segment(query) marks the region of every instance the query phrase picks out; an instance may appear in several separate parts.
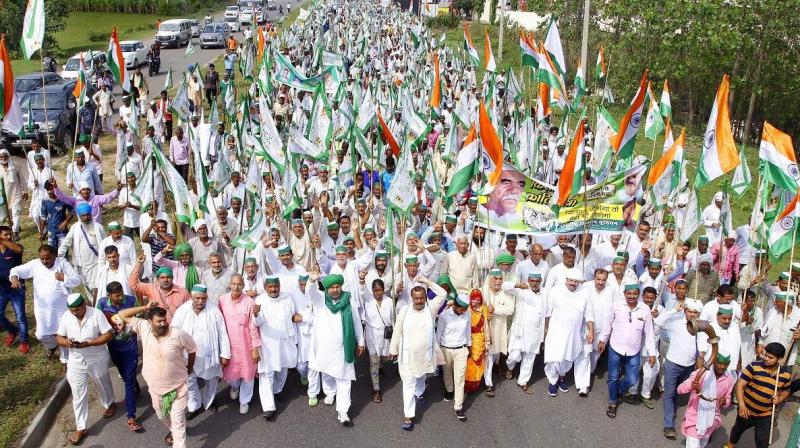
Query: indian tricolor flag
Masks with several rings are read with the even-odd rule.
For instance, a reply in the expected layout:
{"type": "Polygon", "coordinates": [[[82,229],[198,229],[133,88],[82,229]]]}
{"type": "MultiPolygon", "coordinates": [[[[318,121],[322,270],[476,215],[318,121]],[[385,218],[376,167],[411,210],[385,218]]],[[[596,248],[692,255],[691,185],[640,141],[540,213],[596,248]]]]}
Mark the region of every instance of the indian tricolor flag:
{"type": "Polygon", "coordinates": [[[791,191],[800,188],[800,172],[799,172],[791,138],[790,136],[782,132],[767,122],[765,122],[762,133],[762,138],[760,143],[759,158],[764,162],[762,165],[762,174],[765,179],[782,188],[791,191]]]}
{"type": "Polygon", "coordinates": [[[538,85],[538,93],[537,98],[536,113],[537,123],[540,123],[544,121],[546,117],[550,116],[552,113],[550,106],[550,88],[548,84],[539,82],[538,85]]]}
{"type": "Polygon", "coordinates": [[[494,73],[496,70],[496,63],[492,51],[490,39],[488,33],[488,29],[485,30],[484,55],[484,68],[486,71],[494,73]]]}
{"type": "Polygon", "coordinates": [[[113,27],[109,43],[107,58],[107,64],[117,84],[125,91],[130,91],[130,80],[126,69],[123,55],[117,34],[117,28],[113,27]]]}
{"type": "Polygon", "coordinates": [[[439,65],[439,58],[438,53],[433,53],[434,78],[431,93],[431,97],[429,103],[430,107],[436,110],[438,110],[441,104],[441,85],[439,65]]]}
{"type": "Polygon", "coordinates": [[[546,83],[555,90],[565,95],[566,91],[563,80],[558,70],[551,57],[542,45],[539,52],[539,60],[538,81],[546,83]]]}
{"type": "Polygon", "coordinates": [[[380,111],[378,107],[377,114],[383,140],[389,145],[393,155],[397,158],[400,154],[400,147],[396,139],[393,135],[391,131],[385,122],[380,111]]]}
{"type": "Polygon", "coordinates": [[[465,23],[463,27],[464,31],[464,50],[468,56],[473,66],[477,66],[479,62],[479,57],[471,38],[469,34],[468,25],[465,23]]]}
{"type": "Polygon", "coordinates": [[[470,128],[461,148],[456,157],[456,169],[446,194],[447,197],[455,196],[465,190],[469,185],[472,179],[478,171],[478,148],[477,135],[474,122],[470,128]]]}
{"type": "Polygon", "coordinates": [[[85,67],[83,57],[83,53],[81,53],[79,57],[79,69],[77,75],[76,82],[72,94],[76,99],[78,108],[83,107],[86,101],[86,80],[85,67]]]}
{"type": "Polygon", "coordinates": [[[14,79],[11,61],[7,48],[5,40],[5,33],[0,38],[0,71],[0,82],[2,82],[2,89],[3,93],[0,97],[0,109],[3,129],[17,135],[21,134],[23,127],[23,118],[22,113],[14,87],[14,79]]]}
{"type": "Polygon", "coordinates": [[[521,58],[522,64],[534,68],[538,68],[538,53],[536,49],[537,47],[534,39],[532,35],[527,35],[524,31],[520,31],[519,39],[521,51],[521,58]]]}
{"type": "Polygon", "coordinates": [[[672,173],[679,173],[681,164],[683,160],[683,156],[685,143],[685,127],[679,137],[672,145],[652,167],[647,179],[648,185],[653,186],[661,179],[671,166],[672,169],[672,173]]]}
{"type": "Polygon", "coordinates": [[[558,207],[564,206],[569,198],[579,192],[583,181],[585,166],[585,155],[584,120],[580,119],[577,124],[570,147],[569,151],[565,160],[561,175],[558,181],[557,189],[558,194],[556,203],[558,207]]]}
{"type": "Polygon", "coordinates": [[[667,120],[671,120],[672,116],[672,112],[670,94],[668,82],[665,78],[659,105],[661,113],[663,117],[667,120]]]}
{"type": "Polygon", "coordinates": [[[800,217],[800,202],[797,201],[800,199],[800,190],[795,190],[796,193],[794,198],[783,211],[775,220],[769,229],[768,244],[770,252],[773,257],[778,258],[786,252],[790,250],[795,240],[796,230],[798,226],[798,220],[800,217]]]}
{"type": "Polygon", "coordinates": [[[617,154],[618,159],[623,160],[632,156],[635,143],[636,134],[640,126],[641,116],[647,91],[648,79],[649,70],[645,70],[641,79],[639,88],[620,124],[620,131],[609,138],[612,148],[617,154]]]}
{"type": "Polygon", "coordinates": [[[735,169],[740,164],[740,158],[734,142],[730,120],[728,102],[730,82],[728,75],[724,75],[716,95],[704,136],[703,150],[695,180],[695,187],[698,188],[735,169]]]}
{"type": "Polygon", "coordinates": [[[646,118],[645,133],[645,137],[655,141],[660,133],[664,130],[664,124],[658,101],[654,95],[652,89],[652,83],[648,83],[647,93],[649,101],[648,110],[646,118]]]}
{"type": "Polygon", "coordinates": [[[605,59],[604,52],[604,48],[601,46],[599,50],[595,70],[596,78],[599,82],[606,78],[607,72],[605,59]]]}
{"type": "Polygon", "coordinates": [[[499,180],[503,167],[503,148],[500,140],[488,114],[485,103],[481,102],[479,108],[479,133],[482,146],[493,166],[487,174],[487,182],[481,192],[482,195],[488,195],[492,191],[499,180]]]}

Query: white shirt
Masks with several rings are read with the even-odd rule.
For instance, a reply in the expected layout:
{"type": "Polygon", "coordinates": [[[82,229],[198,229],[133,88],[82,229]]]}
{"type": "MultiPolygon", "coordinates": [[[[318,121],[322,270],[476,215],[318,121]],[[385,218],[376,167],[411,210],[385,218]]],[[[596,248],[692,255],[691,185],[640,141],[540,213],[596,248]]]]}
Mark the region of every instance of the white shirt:
{"type": "Polygon", "coordinates": [[[664,312],[654,319],[654,325],[662,328],[662,337],[666,336],[670,342],[668,352],[667,350],[666,359],[680,366],[693,366],[700,350],[702,349],[707,339],[706,333],[700,333],[696,336],[692,336],[688,331],[686,327],[687,322],[683,311],[678,311],[673,309],[664,312]]]}
{"type": "Polygon", "coordinates": [[[461,315],[456,315],[452,307],[441,313],[437,324],[436,335],[438,343],[444,348],[456,348],[471,345],[471,311],[469,308],[461,315]]]}
{"type": "MultiPolygon", "coordinates": [[[[101,335],[111,331],[111,327],[103,313],[90,306],[87,305],[83,319],[80,320],[68,310],[60,318],[57,334],[63,337],[72,339],[79,342],[86,342],[101,335]]],[[[70,348],[68,364],[79,364],[86,365],[108,357],[107,345],[103,344],[101,345],[82,348],[70,348]]]]}

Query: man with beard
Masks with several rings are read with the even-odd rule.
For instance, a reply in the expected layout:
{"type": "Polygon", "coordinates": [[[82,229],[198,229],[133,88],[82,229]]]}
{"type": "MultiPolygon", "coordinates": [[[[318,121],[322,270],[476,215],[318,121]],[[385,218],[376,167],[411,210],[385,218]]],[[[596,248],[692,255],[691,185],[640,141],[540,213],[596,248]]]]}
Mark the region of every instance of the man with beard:
{"type": "Polygon", "coordinates": [[[140,254],[137,258],[137,262],[128,279],[132,291],[138,295],[147,297],[149,302],[157,302],[166,310],[168,323],[180,305],[190,300],[189,292],[184,288],[173,283],[173,273],[171,269],[166,267],[162,267],[157,270],[155,274],[156,283],[142,283],[139,279],[145,258],[145,254],[140,254]]]}
{"type": "Polygon", "coordinates": [[[69,231],[58,248],[58,257],[65,257],[68,250],[71,250],[73,263],[80,273],[83,282],[87,285],[94,285],[95,274],[98,263],[98,249],[100,241],[105,237],[105,233],[101,225],[92,219],[91,208],[88,203],[82,203],[76,209],[79,220],[71,226],[69,231]]]}
{"type": "Polygon", "coordinates": [[[375,252],[373,267],[369,269],[365,278],[365,285],[372,285],[375,279],[379,279],[383,281],[385,291],[390,295],[394,288],[393,278],[394,276],[391,269],[387,269],[389,257],[389,253],[384,250],[379,250],[375,252]]]}
{"type": "Polygon", "coordinates": [[[718,273],[712,270],[712,258],[710,254],[706,253],[697,258],[698,262],[696,269],[690,270],[685,278],[687,282],[690,293],[697,299],[704,303],[711,301],[720,285],[720,281],[718,273]]]}
{"type": "Polygon", "coordinates": [[[209,230],[205,219],[197,219],[193,225],[196,236],[188,240],[188,243],[191,248],[192,260],[197,269],[201,272],[209,267],[209,262],[211,254],[216,253],[225,253],[229,254],[229,249],[218,237],[209,235],[209,230]]]}
{"type": "Polygon", "coordinates": [[[207,307],[208,298],[206,285],[200,284],[195,284],[191,292],[192,300],[181,305],[176,312],[171,323],[172,328],[179,328],[191,336],[197,347],[194,368],[187,379],[188,395],[187,420],[191,420],[204,411],[210,408],[215,397],[219,380],[222,375],[222,370],[231,360],[230,343],[222,314],[216,307],[207,307]]]}
{"type": "Polygon", "coordinates": [[[74,191],[72,193],[78,193],[78,189],[74,188],[83,183],[87,184],[93,193],[98,195],[103,193],[103,186],[98,174],[93,165],[86,163],[86,156],[87,152],[85,148],[80,147],[74,151],[74,161],[69,163],[66,168],[66,178],[67,188],[74,191]]]}
{"type": "Polygon", "coordinates": [[[167,321],[167,310],[158,307],[156,302],[151,302],[144,306],[120,310],[119,315],[132,330],[136,332],[142,343],[143,362],[142,375],[147,384],[156,414],[169,431],[164,438],[166,444],[178,448],[186,448],[186,411],[188,400],[188,376],[193,372],[197,347],[191,336],[179,328],[170,328],[167,321]],[[144,312],[148,319],[141,319],[135,316],[144,312]]]}
{"type": "Polygon", "coordinates": [[[92,189],[90,184],[84,181],[80,181],[77,185],[77,195],[74,197],[66,194],[59,189],[54,179],[50,179],[55,188],[54,192],[57,198],[69,206],[74,208],[84,203],[90,205],[92,218],[98,223],[102,221],[102,212],[103,206],[110,203],[116,198],[123,187],[123,183],[118,183],[116,189],[106,194],[98,194],[92,189]]]}

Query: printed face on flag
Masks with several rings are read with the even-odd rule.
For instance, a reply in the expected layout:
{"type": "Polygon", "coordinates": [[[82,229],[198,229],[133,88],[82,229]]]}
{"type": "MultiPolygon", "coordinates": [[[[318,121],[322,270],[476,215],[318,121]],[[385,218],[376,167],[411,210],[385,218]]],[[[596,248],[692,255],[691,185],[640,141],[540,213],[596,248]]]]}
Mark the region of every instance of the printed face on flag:
{"type": "Polygon", "coordinates": [[[501,174],[499,181],[490,195],[485,207],[489,210],[494,211],[497,216],[502,216],[508,214],[513,214],[517,213],[517,207],[519,203],[521,195],[525,191],[526,177],[522,173],[514,169],[504,169],[501,174]]]}

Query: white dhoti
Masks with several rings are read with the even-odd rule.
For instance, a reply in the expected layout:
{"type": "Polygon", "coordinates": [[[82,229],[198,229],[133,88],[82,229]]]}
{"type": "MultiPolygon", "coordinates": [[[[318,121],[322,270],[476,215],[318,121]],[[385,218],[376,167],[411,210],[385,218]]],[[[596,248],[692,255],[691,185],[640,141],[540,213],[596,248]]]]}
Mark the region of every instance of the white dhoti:
{"type": "Polygon", "coordinates": [[[709,438],[704,438],[700,439],[693,437],[687,437],[686,439],[686,443],[685,447],[688,448],[703,448],[708,445],[709,438]]]}
{"type": "Polygon", "coordinates": [[[81,431],[86,430],[89,408],[88,385],[89,377],[96,384],[100,398],[101,404],[105,410],[114,403],[114,396],[112,383],[108,373],[107,364],[107,360],[104,368],[91,368],[87,363],[74,361],[68,363],[66,377],[71,389],[73,397],[73,409],[76,421],[76,430],[81,431]]]}
{"type": "Polygon", "coordinates": [[[276,409],[274,398],[274,395],[279,393],[283,390],[288,374],[288,369],[285,368],[279,371],[272,371],[261,373],[259,373],[259,396],[263,412],[275,411],[276,409]]]}
{"type": "Polygon", "coordinates": [[[531,377],[534,364],[536,357],[536,353],[523,352],[518,350],[509,351],[509,355],[506,361],[506,364],[509,370],[513,370],[515,368],[516,364],[521,362],[517,384],[521,386],[527,385],[531,377]]]}
{"type": "Polygon", "coordinates": [[[326,397],[332,398],[335,397],[336,411],[340,413],[347,413],[351,404],[351,380],[339,378],[335,378],[325,373],[321,373],[321,379],[322,389],[326,397]]]}
{"type": "Polygon", "coordinates": [[[417,399],[417,397],[421,397],[424,394],[426,386],[426,379],[427,375],[408,379],[402,379],[402,391],[404,415],[407,418],[414,418],[417,399]]]}
{"type": "Polygon", "coordinates": [[[188,403],[187,408],[189,412],[194,412],[201,408],[208,410],[213,402],[216,394],[219,380],[216,376],[209,379],[197,378],[194,372],[187,377],[188,397],[188,403]]]}

